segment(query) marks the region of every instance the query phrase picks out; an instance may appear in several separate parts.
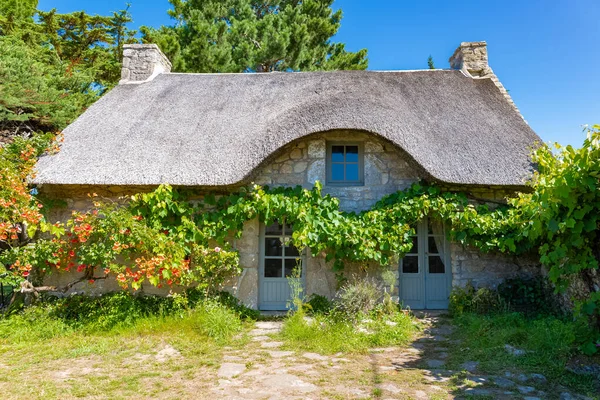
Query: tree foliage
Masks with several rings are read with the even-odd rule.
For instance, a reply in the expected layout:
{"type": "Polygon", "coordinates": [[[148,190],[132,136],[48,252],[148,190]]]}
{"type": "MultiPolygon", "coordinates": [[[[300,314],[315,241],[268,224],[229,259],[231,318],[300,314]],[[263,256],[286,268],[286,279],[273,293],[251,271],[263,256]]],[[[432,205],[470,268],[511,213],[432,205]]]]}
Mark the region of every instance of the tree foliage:
{"type": "Polygon", "coordinates": [[[131,19],[128,9],[116,12],[111,16],[91,16],[82,12],[61,15],[54,10],[47,12],[36,11],[37,0],[22,1],[8,0],[0,4],[0,139],[5,142],[16,136],[30,137],[34,132],[58,132],[75,119],[105,91],[117,83],[120,76],[121,51],[123,43],[133,40],[133,32],[125,27],[131,19]]]}
{"type": "Polygon", "coordinates": [[[169,15],[177,21],[176,26],[156,28],[141,27],[144,42],[157,43],[173,63],[174,70],[186,72],[253,72],[363,69],[367,67],[366,50],[348,52],[343,44],[330,41],[339,29],[342,17],[342,10],[332,11],[333,0],[224,0],[169,0],[172,5],[169,15]]]}
{"type": "Polygon", "coordinates": [[[436,69],[433,58],[430,54],[427,61],[428,67],[428,69],[432,69],[430,70],[436,69]]]}

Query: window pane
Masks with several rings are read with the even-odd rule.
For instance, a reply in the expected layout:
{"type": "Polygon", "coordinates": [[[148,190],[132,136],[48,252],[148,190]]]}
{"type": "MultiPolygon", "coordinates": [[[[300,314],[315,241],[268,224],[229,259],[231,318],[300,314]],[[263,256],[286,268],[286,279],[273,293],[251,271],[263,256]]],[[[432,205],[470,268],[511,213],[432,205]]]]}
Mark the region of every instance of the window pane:
{"type": "Polygon", "coordinates": [[[269,226],[266,227],[265,232],[266,235],[282,235],[283,233],[283,225],[278,223],[277,221],[269,226]]]}
{"type": "Polygon", "coordinates": [[[282,248],[281,239],[279,238],[265,238],[265,255],[268,256],[282,256],[282,248]]]}
{"type": "Polygon", "coordinates": [[[357,162],[359,161],[358,152],[358,146],[346,146],[346,162],[357,162]]]}
{"type": "Polygon", "coordinates": [[[406,256],[402,261],[402,272],[405,273],[417,273],[419,272],[418,267],[418,256],[406,256]]]}
{"type": "Polygon", "coordinates": [[[346,164],[346,181],[353,181],[358,182],[359,180],[359,171],[358,164],[346,164]]]}
{"type": "Polygon", "coordinates": [[[445,273],[445,267],[443,262],[440,256],[429,256],[429,273],[432,274],[441,274],[445,273]]]}
{"type": "Polygon", "coordinates": [[[344,147],[346,146],[341,146],[337,145],[339,146],[332,146],[332,150],[331,155],[333,163],[334,162],[343,162],[344,160],[344,147]]]}
{"type": "Polygon", "coordinates": [[[268,278],[275,278],[282,277],[282,259],[265,259],[264,276],[268,278]]]}
{"type": "Polygon", "coordinates": [[[301,269],[301,261],[298,259],[285,259],[285,277],[288,277],[292,276],[293,271],[297,266],[301,269]]]}
{"type": "MultiPolygon", "coordinates": [[[[439,252],[436,242],[436,239],[437,238],[429,236],[431,237],[428,237],[428,252],[434,254],[440,253],[439,252]]],[[[443,238],[441,237],[437,237],[438,241],[443,240],[443,238]]]]}
{"type": "Polygon", "coordinates": [[[291,239],[286,247],[285,245],[285,256],[288,257],[298,257],[301,255],[300,254],[297,248],[292,244],[291,239]]]}
{"type": "Polygon", "coordinates": [[[344,179],[344,164],[337,164],[333,163],[331,167],[332,167],[331,177],[332,181],[343,181],[344,179]]]}
{"type": "Polygon", "coordinates": [[[418,253],[418,238],[417,236],[413,236],[412,239],[412,247],[410,251],[409,249],[409,253],[418,253]]]}

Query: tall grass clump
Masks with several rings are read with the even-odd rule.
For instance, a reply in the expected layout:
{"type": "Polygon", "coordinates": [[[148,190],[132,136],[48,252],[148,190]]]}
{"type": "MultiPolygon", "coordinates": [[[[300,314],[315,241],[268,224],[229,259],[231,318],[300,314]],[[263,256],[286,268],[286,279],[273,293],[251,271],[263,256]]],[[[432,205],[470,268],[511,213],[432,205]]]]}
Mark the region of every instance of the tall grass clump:
{"type": "MultiPolygon", "coordinates": [[[[382,289],[374,280],[355,279],[342,287],[333,302],[329,304],[322,299],[318,299],[318,303],[324,305],[321,312],[316,311],[321,307],[308,307],[304,304],[298,306],[290,314],[284,323],[281,336],[288,348],[312,351],[324,354],[333,354],[338,352],[353,353],[364,353],[370,348],[375,347],[406,344],[412,339],[418,327],[415,321],[409,316],[401,312],[396,304],[393,308],[383,300],[390,297],[384,295],[382,289]],[[306,314],[307,309],[311,311],[310,318],[306,314]]],[[[299,299],[292,299],[292,303],[298,305],[299,299]]]]}
{"type": "Polygon", "coordinates": [[[31,342],[50,339],[57,337],[66,335],[74,332],[74,328],[63,320],[57,318],[52,315],[52,311],[50,307],[30,307],[19,313],[8,317],[0,318],[0,339],[12,343],[31,342]]]}
{"type": "Polygon", "coordinates": [[[206,301],[195,310],[193,314],[193,318],[195,322],[195,326],[201,333],[218,341],[222,342],[230,339],[242,330],[242,322],[235,311],[216,301],[206,301]]]}

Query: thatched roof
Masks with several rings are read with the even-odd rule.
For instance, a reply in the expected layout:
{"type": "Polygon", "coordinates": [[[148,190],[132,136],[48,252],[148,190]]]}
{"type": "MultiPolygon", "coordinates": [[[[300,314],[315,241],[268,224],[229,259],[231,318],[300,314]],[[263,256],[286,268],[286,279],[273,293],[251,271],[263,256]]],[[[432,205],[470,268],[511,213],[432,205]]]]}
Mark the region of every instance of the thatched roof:
{"type": "Polygon", "coordinates": [[[199,186],[236,184],[250,176],[255,168],[284,145],[312,133],[338,129],[352,129],[368,131],[381,136],[403,149],[434,178],[447,183],[491,185],[522,185],[531,172],[530,149],[539,138],[504,97],[490,79],[472,79],[455,70],[387,72],[356,71],[334,72],[248,74],[162,74],[150,82],[134,85],[120,85],[104,96],[64,131],[64,143],[59,153],[40,158],[35,184],[154,185],[164,183],[199,186]]]}

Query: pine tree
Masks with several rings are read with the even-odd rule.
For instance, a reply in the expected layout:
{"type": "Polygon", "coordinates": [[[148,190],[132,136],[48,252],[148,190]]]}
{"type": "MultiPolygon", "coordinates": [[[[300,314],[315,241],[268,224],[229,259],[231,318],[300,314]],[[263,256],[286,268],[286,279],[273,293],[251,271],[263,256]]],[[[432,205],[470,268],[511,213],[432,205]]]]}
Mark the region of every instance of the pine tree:
{"type": "Polygon", "coordinates": [[[73,120],[105,91],[116,84],[120,77],[122,44],[133,39],[133,33],[125,26],[131,19],[128,9],[116,12],[111,16],[92,16],[82,12],[59,14],[54,10],[47,12],[36,11],[37,0],[5,0],[0,3],[0,143],[9,142],[14,135],[28,137],[34,132],[57,132],[73,120]]]}
{"type": "Polygon", "coordinates": [[[173,7],[168,14],[177,21],[177,25],[155,29],[142,26],[143,41],[157,43],[171,60],[176,71],[189,72],[255,72],[363,69],[367,67],[367,51],[348,52],[343,43],[335,43],[330,40],[338,31],[342,17],[342,10],[332,11],[332,0],[169,0],[173,7]]]}
{"type": "Polygon", "coordinates": [[[431,55],[430,54],[427,61],[428,67],[428,68],[432,70],[435,69],[434,61],[431,55]]]}

